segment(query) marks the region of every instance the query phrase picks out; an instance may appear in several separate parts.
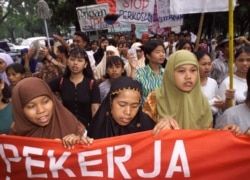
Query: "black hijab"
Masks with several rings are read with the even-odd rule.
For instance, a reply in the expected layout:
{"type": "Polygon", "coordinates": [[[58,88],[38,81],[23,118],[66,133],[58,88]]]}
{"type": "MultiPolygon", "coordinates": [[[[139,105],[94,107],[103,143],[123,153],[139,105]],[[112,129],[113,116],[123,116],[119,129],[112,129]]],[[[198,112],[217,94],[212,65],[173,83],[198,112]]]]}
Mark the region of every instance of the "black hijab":
{"type": "Polygon", "coordinates": [[[117,123],[116,122],[112,117],[111,110],[111,103],[113,99],[113,96],[118,94],[124,90],[128,89],[136,91],[138,91],[141,95],[142,98],[142,89],[141,84],[137,81],[134,80],[129,77],[123,76],[122,76],[112,81],[110,90],[108,94],[101,105],[90,124],[88,131],[88,136],[95,139],[110,137],[127,134],[139,132],[149,130],[154,128],[155,122],[146,114],[142,112],[142,108],[141,105],[136,115],[132,121],[126,126],[122,126],[117,123]]]}

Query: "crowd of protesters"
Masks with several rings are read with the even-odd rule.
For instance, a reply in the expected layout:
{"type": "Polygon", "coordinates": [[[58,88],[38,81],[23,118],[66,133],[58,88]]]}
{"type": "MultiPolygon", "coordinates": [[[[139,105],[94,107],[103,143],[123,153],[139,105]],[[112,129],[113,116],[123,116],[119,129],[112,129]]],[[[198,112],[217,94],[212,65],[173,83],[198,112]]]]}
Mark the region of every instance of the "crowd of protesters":
{"type": "Polygon", "coordinates": [[[75,143],[82,142],[89,144],[93,143],[93,139],[102,138],[138,132],[152,129],[155,134],[164,129],[207,129],[218,128],[228,130],[237,135],[242,134],[250,135],[250,122],[248,118],[250,114],[250,42],[243,35],[234,40],[234,86],[230,90],[229,83],[229,42],[227,38],[202,39],[197,48],[191,38],[191,33],[176,33],[171,31],[165,36],[152,36],[145,31],[139,40],[132,34],[115,34],[112,38],[102,35],[97,39],[91,41],[85,33],[77,31],[74,35],[72,44],[68,44],[60,35],[53,35],[59,41],[52,47],[40,47],[35,50],[31,48],[22,50],[22,63],[14,63],[10,56],[4,53],[0,53],[0,133],[24,136],[48,138],[62,138],[64,147],[73,148],[75,143]],[[35,52],[39,53],[40,60],[36,59],[35,52]]]}

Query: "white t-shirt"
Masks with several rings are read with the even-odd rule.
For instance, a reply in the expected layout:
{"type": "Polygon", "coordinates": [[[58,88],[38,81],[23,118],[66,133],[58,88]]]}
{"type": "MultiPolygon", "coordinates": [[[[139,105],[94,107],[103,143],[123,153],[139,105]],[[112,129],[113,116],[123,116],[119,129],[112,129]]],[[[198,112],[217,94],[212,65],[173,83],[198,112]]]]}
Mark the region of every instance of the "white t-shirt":
{"type": "MultiPolygon", "coordinates": [[[[246,98],[248,88],[247,85],[246,79],[241,78],[235,75],[233,75],[233,89],[235,89],[234,104],[240,104],[244,103],[244,102],[246,98]]],[[[224,79],[221,84],[220,84],[218,93],[220,97],[224,100],[226,99],[225,93],[228,88],[229,90],[229,77],[228,77],[224,79]]]]}
{"type": "Polygon", "coordinates": [[[201,85],[201,89],[203,93],[206,97],[207,98],[211,109],[213,113],[214,114],[218,112],[218,110],[215,106],[211,106],[214,104],[214,101],[219,100],[218,95],[218,87],[217,82],[213,79],[209,77],[208,77],[206,85],[202,86],[201,85]]]}
{"type": "Polygon", "coordinates": [[[249,120],[250,114],[250,110],[246,104],[245,103],[243,104],[239,104],[241,105],[234,106],[226,110],[217,120],[215,126],[215,128],[220,129],[218,128],[222,128],[225,126],[229,124],[234,124],[240,127],[241,131],[244,133],[250,126],[250,118],[249,120]]]}

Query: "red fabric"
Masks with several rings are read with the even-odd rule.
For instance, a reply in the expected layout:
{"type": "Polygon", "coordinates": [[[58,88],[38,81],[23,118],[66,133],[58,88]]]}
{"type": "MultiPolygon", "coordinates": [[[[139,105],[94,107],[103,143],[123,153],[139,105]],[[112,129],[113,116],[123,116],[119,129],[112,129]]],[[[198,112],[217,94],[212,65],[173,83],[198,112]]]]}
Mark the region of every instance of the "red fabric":
{"type": "Polygon", "coordinates": [[[98,0],[96,1],[98,5],[99,4],[108,3],[109,4],[109,8],[110,14],[116,14],[116,0],[98,0]]]}
{"type": "Polygon", "coordinates": [[[46,139],[31,138],[5,135],[0,135],[0,179],[14,179],[18,176],[18,179],[37,179],[41,178],[54,179],[85,179],[124,179],[128,178],[133,179],[166,179],[170,178],[175,180],[184,179],[200,180],[223,179],[248,179],[250,170],[250,137],[246,136],[235,136],[228,131],[218,130],[209,131],[189,130],[179,130],[171,131],[167,130],[161,132],[158,136],[154,137],[151,131],[97,140],[90,146],[77,144],[73,150],[66,149],[62,146],[61,141],[46,139]]]}

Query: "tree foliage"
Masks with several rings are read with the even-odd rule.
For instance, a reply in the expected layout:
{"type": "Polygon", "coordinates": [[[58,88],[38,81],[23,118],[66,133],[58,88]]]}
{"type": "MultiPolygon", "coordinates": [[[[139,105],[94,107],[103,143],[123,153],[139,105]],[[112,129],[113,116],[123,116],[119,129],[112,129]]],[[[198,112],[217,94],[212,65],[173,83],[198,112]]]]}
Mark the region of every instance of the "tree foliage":
{"type": "MultiPolygon", "coordinates": [[[[10,37],[14,41],[15,37],[25,37],[31,36],[45,34],[44,26],[43,21],[37,18],[36,5],[39,0],[6,0],[3,2],[8,2],[6,6],[0,12],[0,32],[1,30],[0,39],[3,38],[10,37]]],[[[95,0],[46,0],[49,6],[53,13],[51,19],[47,20],[48,25],[50,34],[55,33],[60,33],[64,32],[66,35],[72,25],[76,27],[76,30],[80,30],[80,28],[76,12],[76,8],[81,6],[90,5],[96,4],[95,0]]],[[[202,33],[205,36],[210,38],[215,36],[219,33],[226,35],[228,31],[228,12],[219,12],[217,13],[205,13],[205,15],[202,33]]],[[[250,35],[250,0],[238,0],[239,6],[235,7],[234,16],[235,34],[240,35],[246,34],[247,31],[250,35]]],[[[182,26],[182,30],[187,30],[191,31],[195,33],[198,31],[199,22],[200,18],[200,14],[188,14],[184,16],[184,25],[182,26]]]]}

